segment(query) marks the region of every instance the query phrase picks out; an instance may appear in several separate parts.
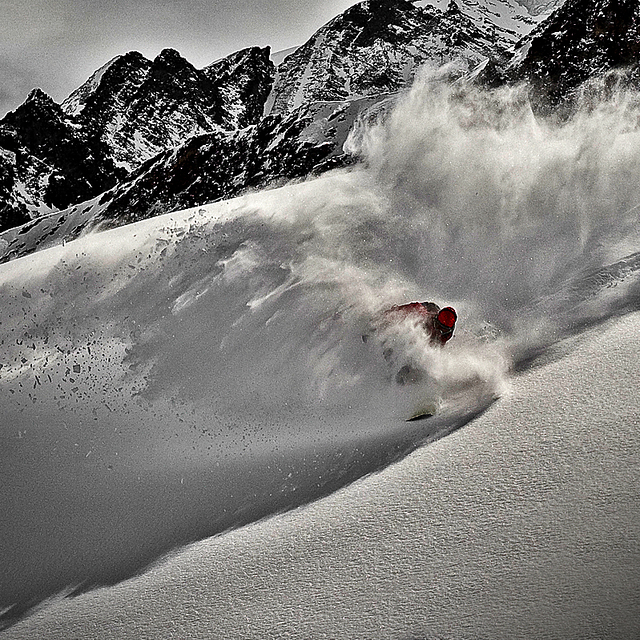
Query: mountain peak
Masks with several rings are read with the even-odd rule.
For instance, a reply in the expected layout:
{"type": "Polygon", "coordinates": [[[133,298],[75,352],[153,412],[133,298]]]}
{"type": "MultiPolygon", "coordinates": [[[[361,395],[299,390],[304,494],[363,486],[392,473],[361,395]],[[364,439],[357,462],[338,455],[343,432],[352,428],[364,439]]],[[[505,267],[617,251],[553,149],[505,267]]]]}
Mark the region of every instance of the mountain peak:
{"type": "Polygon", "coordinates": [[[178,64],[186,64],[191,66],[189,62],[176,50],[172,48],[166,48],[161,51],[153,61],[154,65],[169,64],[167,65],[178,64]]]}
{"type": "Polygon", "coordinates": [[[449,4],[447,5],[446,14],[449,15],[456,14],[461,12],[460,8],[457,3],[456,0],[450,0],[449,4]]]}
{"type": "Polygon", "coordinates": [[[404,29],[409,21],[420,20],[423,11],[406,0],[367,0],[349,8],[324,28],[330,28],[345,29],[348,25],[359,31],[356,45],[367,47],[377,40],[394,40],[399,28],[404,29]]]}
{"type": "Polygon", "coordinates": [[[151,63],[149,78],[154,77],[164,77],[164,81],[176,82],[180,84],[187,81],[187,78],[195,79],[193,78],[200,73],[192,64],[177,51],[171,48],[164,48],[151,63]]]}
{"type": "Polygon", "coordinates": [[[6,114],[0,123],[18,131],[23,130],[24,135],[28,135],[30,127],[38,123],[36,128],[41,128],[44,122],[56,129],[63,126],[64,114],[59,104],[54,101],[48,94],[39,88],[34,88],[28,95],[26,100],[14,110],[6,114]]]}
{"type": "Polygon", "coordinates": [[[42,105],[51,106],[58,106],[53,99],[45,92],[39,88],[35,88],[30,91],[24,104],[30,103],[34,103],[42,105]]]}
{"type": "Polygon", "coordinates": [[[66,114],[70,116],[82,115],[84,119],[92,119],[97,111],[101,111],[106,107],[113,109],[121,107],[126,101],[125,96],[133,92],[143,82],[152,63],[140,53],[135,50],[113,58],[91,75],[88,80],[63,101],[62,107],[66,114]]]}

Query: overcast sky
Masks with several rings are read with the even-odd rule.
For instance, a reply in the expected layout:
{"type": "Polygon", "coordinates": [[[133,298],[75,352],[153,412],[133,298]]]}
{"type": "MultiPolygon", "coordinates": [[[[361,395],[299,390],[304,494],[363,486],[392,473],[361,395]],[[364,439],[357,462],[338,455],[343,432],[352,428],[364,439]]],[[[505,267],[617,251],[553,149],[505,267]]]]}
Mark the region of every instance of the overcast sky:
{"type": "Polygon", "coordinates": [[[271,46],[274,52],[303,43],[323,24],[358,0],[321,0],[314,2],[303,0],[0,0],[0,117],[23,101],[32,88],[38,86],[59,102],[87,79],[93,71],[115,56],[134,49],[152,59],[164,48],[171,47],[176,49],[195,66],[200,68],[215,60],[247,46],[271,46]]]}

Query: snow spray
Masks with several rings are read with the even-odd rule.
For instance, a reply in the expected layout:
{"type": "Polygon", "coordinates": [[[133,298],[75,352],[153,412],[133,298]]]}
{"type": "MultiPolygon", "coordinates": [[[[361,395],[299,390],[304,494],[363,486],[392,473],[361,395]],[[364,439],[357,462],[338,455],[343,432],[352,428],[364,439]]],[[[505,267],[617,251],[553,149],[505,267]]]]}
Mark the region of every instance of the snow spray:
{"type": "Polygon", "coordinates": [[[363,163],[313,180],[90,235],[1,266],[0,406],[2,410],[2,484],[0,536],[9,551],[1,562],[15,578],[0,594],[0,607],[31,602],[70,585],[107,583],[125,578],[174,546],[304,503],[382,466],[428,440],[446,434],[507,389],[509,368],[528,351],[562,338],[588,319],[601,319],[636,300],[632,286],[608,287],[608,298],[598,294],[599,283],[621,282],[619,274],[634,275],[640,260],[621,261],[637,243],[640,161],[637,99],[624,93],[585,107],[565,123],[542,121],[533,114],[523,89],[488,91],[448,82],[443,72],[426,72],[383,120],[356,131],[348,143],[363,163]],[[457,332],[444,349],[435,349],[416,325],[382,329],[374,321],[387,307],[412,300],[431,301],[458,309],[457,332]],[[425,396],[441,402],[445,418],[410,424],[403,420],[425,396]],[[395,369],[408,360],[426,374],[423,383],[399,386],[395,369]]]}

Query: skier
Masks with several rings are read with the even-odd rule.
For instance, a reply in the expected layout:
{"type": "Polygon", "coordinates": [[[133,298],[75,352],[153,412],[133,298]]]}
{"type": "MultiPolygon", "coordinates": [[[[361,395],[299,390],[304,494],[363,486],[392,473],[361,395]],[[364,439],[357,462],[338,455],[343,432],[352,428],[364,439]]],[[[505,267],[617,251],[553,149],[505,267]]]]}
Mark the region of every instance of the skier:
{"type": "MultiPolygon", "coordinates": [[[[429,337],[430,344],[442,347],[452,337],[457,319],[457,313],[451,306],[442,308],[432,302],[412,302],[406,304],[394,306],[382,313],[379,318],[383,325],[388,325],[400,322],[408,318],[420,324],[429,337]]],[[[420,382],[424,378],[424,373],[420,367],[412,364],[405,364],[400,368],[395,377],[396,382],[401,385],[420,382]]],[[[386,346],[383,341],[384,350],[383,355],[388,362],[393,362],[393,350],[390,346],[386,346]]],[[[366,343],[368,336],[363,335],[362,339],[366,343]]]]}
{"type": "Polygon", "coordinates": [[[385,321],[401,321],[408,317],[422,324],[425,331],[429,336],[431,345],[444,346],[453,334],[457,317],[456,311],[451,307],[445,307],[441,309],[438,305],[432,302],[413,302],[394,306],[383,313],[385,321]]]}

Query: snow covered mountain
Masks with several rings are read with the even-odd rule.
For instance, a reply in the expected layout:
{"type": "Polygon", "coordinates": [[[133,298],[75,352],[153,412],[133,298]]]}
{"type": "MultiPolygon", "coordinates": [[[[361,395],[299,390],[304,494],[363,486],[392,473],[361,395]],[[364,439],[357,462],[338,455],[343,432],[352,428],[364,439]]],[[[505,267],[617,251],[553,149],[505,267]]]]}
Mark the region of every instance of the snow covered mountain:
{"type": "MultiPolygon", "coordinates": [[[[522,42],[510,64],[507,76],[510,81],[525,80],[531,84],[535,93],[537,103],[544,108],[554,108],[571,96],[583,82],[611,71],[623,70],[627,80],[637,83],[639,77],[640,47],[640,4],[635,0],[568,0],[549,19],[541,24],[522,42]]],[[[612,85],[616,85],[616,79],[612,78],[612,85]]]]}
{"type": "Polygon", "coordinates": [[[115,163],[130,172],[152,157],[183,142],[189,137],[217,130],[229,130],[254,124],[262,114],[264,100],[270,88],[273,69],[268,49],[253,48],[238,52],[201,70],[196,69],[175,50],[164,49],[155,60],[149,61],[137,52],[128,53],[110,61],[62,103],[62,110],[90,135],[97,135],[115,163]]]}
{"type": "Polygon", "coordinates": [[[419,67],[428,62],[436,66],[455,60],[463,60],[471,66],[506,49],[506,43],[491,35],[459,11],[454,1],[444,12],[429,6],[421,8],[405,0],[371,0],[356,4],[321,28],[306,43],[285,59],[278,68],[272,94],[266,108],[272,112],[287,112],[309,102],[346,100],[373,94],[395,92],[408,86],[419,67]]]}
{"type": "Polygon", "coordinates": [[[360,116],[360,110],[409,87],[418,68],[426,63],[436,66],[454,60],[471,67],[488,58],[503,55],[517,38],[545,16],[550,7],[538,5],[530,11],[507,0],[504,4],[451,2],[440,8],[424,2],[412,3],[401,0],[380,0],[359,2],[318,30],[305,44],[288,53],[276,68],[268,49],[248,48],[199,70],[173,50],[163,50],[153,62],[134,51],[110,60],[59,106],[38,90],[21,107],[0,121],[0,231],[48,214],[56,216],[100,195],[102,217],[116,224],[117,216],[134,204],[139,217],[235,195],[247,189],[265,186],[351,161],[342,148],[349,131],[360,116]],[[274,114],[285,119],[261,121],[264,114],[274,114]]]}
{"type": "Polygon", "coordinates": [[[59,219],[57,211],[93,198],[113,187],[118,191],[104,194],[102,204],[136,192],[135,207],[139,217],[237,194],[241,191],[316,172],[325,155],[335,159],[324,167],[336,166],[338,156],[349,162],[342,149],[349,130],[359,116],[359,110],[408,86],[417,67],[426,62],[437,65],[455,58],[473,65],[507,45],[478,28],[452,5],[444,13],[434,8],[418,8],[401,0],[357,4],[319,30],[307,43],[286,57],[275,73],[268,49],[248,48],[198,71],[175,51],[165,50],[152,62],[134,51],[111,60],[59,106],[35,92],[47,113],[47,118],[33,116],[33,98],[0,123],[2,130],[10,131],[16,119],[26,124],[14,136],[19,141],[27,129],[38,129],[46,139],[48,128],[38,121],[55,122],[49,147],[67,150],[63,167],[55,164],[44,172],[37,167],[48,167],[52,161],[42,150],[45,145],[32,145],[19,156],[4,144],[3,228],[52,212],[59,219]],[[186,175],[185,153],[193,159],[199,142],[204,146],[197,153],[201,173],[186,175]],[[261,120],[264,112],[284,115],[283,121],[261,120]],[[159,165],[174,178],[157,182],[159,165]],[[150,172],[144,177],[139,171],[144,165],[150,172]]]}
{"type": "Polygon", "coordinates": [[[276,68],[268,49],[249,48],[198,70],[173,50],[165,50],[152,62],[133,52],[110,61],[59,106],[38,91],[20,108],[0,122],[1,204],[1,229],[25,223],[25,228],[8,230],[0,240],[0,259],[6,259],[74,237],[90,228],[116,225],[165,212],[234,196],[251,189],[264,188],[357,161],[353,146],[344,147],[354,125],[385,111],[384,105],[408,89],[419,66],[459,61],[458,76],[472,66],[487,84],[528,80],[543,93],[547,105],[557,102],[572,88],[605,69],[636,60],[635,2],[618,7],[611,3],[573,0],[547,18],[559,2],[517,4],[515,0],[472,2],[381,0],[360,2],[319,29],[305,44],[278,58],[276,68]],[[38,130],[44,142],[36,143],[24,132],[38,130]],[[524,35],[523,43],[513,56],[514,43],[524,35]]]}
{"type": "Polygon", "coordinates": [[[34,90],[25,103],[0,121],[0,160],[3,178],[0,187],[0,229],[91,198],[111,188],[150,158],[183,142],[191,136],[213,131],[234,130],[257,122],[262,114],[264,102],[271,87],[273,69],[268,49],[253,48],[240,51],[201,70],[196,69],[176,52],[169,49],[162,51],[153,62],[135,51],[111,60],[59,105],[40,90],[34,90]]]}
{"type": "Polygon", "coordinates": [[[312,101],[347,100],[367,95],[401,90],[409,85],[419,67],[425,64],[439,65],[456,60],[473,67],[488,58],[499,58],[503,55],[562,4],[563,0],[520,2],[513,0],[421,0],[414,2],[402,0],[381,0],[358,3],[322,27],[303,45],[289,55],[277,69],[274,86],[266,111],[285,112],[312,101]]]}
{"type": "MultiPolygon", "coordinates": [[[[557,8],[563,4],[564,0],[454,0],[460,12],[498,41],[514,45],[519,42],[522,37],[526,35],[538,24],[544,20],[557,8]]],[[[444,12],[452,0],[418,0],[414,5],[422,7],[435,7],[444,12]]]]}

